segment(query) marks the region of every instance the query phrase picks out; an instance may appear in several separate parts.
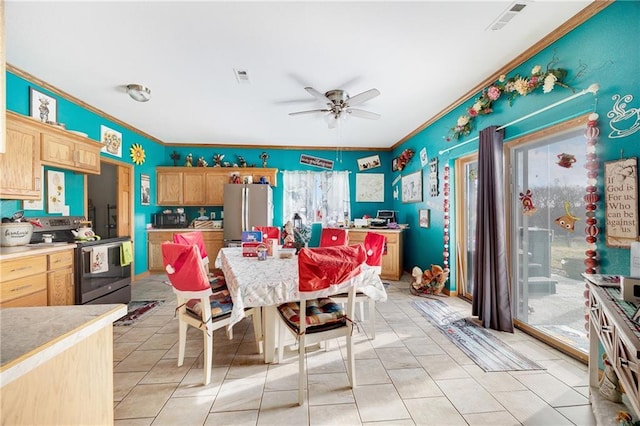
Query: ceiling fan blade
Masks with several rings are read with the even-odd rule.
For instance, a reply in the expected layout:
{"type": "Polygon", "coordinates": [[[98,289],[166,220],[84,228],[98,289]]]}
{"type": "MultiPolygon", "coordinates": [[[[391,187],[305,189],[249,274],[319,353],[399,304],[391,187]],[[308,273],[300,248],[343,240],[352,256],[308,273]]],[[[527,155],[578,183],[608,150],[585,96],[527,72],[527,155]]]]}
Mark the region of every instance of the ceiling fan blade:
{"type": "Polygon", "coordinates": [[[347,111],[351,116],[362,118],[371,119],[375,120],[380,118],[381,116],[382,115],[372,112],[359,109],[349,108],[348,107],[347,111]]]}
{"type": "Polygon", "coordinates": [[[333,104],[333,102],[323,94],[318,91],[312,87],[305,87],[305,90],[313,96],[325,103],[332,104],[333,104]]]}
{"type": "Polygon", "coordinates": [[[324,109],[318,109],[314,110],[310,110],[294,112],[287,114],[291,116],[297,115],[323,113],[330,112],[330,110],[324,109]]]}
{"type": "Polygon", "coordinates": [[[353,106],[358,105],[367,101],[381,94],[380,93],[379,90],[374,88],[358,94],[348,99],[347,102],[349,106],[353,106]]]}

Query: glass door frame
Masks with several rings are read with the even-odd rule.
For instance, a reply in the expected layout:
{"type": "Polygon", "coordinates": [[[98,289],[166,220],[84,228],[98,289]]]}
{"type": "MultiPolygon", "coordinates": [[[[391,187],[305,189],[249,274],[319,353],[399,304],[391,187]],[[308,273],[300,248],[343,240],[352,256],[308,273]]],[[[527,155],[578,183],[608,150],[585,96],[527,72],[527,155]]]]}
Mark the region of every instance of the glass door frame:
{"type": "Polygon", "coordinates": [[[473,277],[467,277],[468,263],[473,260],[468,258],[467,254],[470,250],[467,246],[468,237],[467,220],[471,213],[467,212],[466,205],[467,182],[466,169],[468,165],[478,161],[478,152],[472,154],[457,158],[454,165],[455,169],[455,182],[456,206],[460,206],[456,209],[455,220],[456,225],[456,266],[459,279],[457,280],[460,284],[458,290],[458,296],[469,301],[472,301],[472,294],[467,293],[467,281],[473,277]]]}

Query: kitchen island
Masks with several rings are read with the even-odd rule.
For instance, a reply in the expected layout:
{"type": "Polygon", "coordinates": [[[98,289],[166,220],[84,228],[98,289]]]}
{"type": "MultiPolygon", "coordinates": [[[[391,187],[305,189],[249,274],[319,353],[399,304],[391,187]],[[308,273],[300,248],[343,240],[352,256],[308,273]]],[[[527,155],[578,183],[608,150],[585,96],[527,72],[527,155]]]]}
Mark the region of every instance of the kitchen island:
{"type": "Polygon", "coordinates": [[[127,313],[127,305],[119,304],[105,305],[88,305],[8,308],[0,309],[0,424],[113,424],[113,342],[112,323],[127,313]]]}

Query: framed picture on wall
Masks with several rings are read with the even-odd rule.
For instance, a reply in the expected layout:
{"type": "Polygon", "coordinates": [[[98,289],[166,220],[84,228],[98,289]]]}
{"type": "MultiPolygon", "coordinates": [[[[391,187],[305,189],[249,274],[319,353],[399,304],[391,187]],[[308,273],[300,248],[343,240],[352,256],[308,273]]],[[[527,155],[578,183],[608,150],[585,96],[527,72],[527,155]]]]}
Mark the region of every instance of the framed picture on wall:
{"type": "Polygon", "coordinates": [[[41,92],[31,87],[30,88],[30,116],[44,122],[48,122],[57,123],[57,101],[56,99],[41,92]]]}
{"type": "Polygon", "coordinates": [[[141,205],[150,205],[150,179],[149,175],[143,174],[141,174],[141,205]]]}
{"type": "Polygon", "coordinates": [[[419,171],[406,175],[402,177],[402,202],[407,203],[422,202],[422,172],[420,169],[419,171]]]}
{"type": "Polygon", "coordinates": [[[430,210],[428,209],[420,209],[419,212],[419,225],[420,227],[429,228],[430,226],[430,210]]]}

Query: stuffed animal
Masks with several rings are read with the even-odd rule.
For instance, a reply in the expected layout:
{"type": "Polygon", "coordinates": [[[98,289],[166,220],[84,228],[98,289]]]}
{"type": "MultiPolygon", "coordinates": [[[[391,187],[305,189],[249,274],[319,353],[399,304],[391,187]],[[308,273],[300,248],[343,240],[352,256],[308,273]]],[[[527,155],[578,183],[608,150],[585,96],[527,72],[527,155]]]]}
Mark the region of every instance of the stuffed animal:
{"type": "Polygon", "coordinates": [[[418,266],[414,267],[412,271],[413,281],[411,287],[419,293],[430,294],[440,294],[449,276],[449,269],[444,269],[438,265],[431,265],[431,269],[423,272],[418,266]]]}

